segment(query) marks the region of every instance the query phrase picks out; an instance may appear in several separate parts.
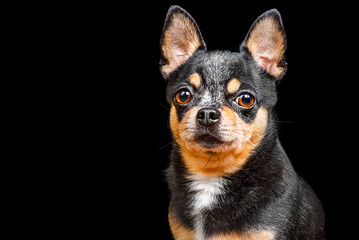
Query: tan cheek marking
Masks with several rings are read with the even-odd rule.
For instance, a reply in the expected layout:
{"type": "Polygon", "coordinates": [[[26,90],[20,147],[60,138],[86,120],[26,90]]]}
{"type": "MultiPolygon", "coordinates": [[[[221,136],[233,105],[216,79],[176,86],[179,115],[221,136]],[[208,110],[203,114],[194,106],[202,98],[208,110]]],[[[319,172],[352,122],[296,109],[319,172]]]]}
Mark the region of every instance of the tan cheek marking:
{"type": "Polygon", "coordinates": [[[245,233],[240,234],[236,233],[234,233],[220,234],[209,238],[208,240],[274,240],[275,238],[275,232],[268,230],[264,230],[258,231],[260,230],[256,230],[252,231],[249,231],[245,233]]]}
{"type": "Polygon", "coordinates": [[[218,176],[229,175],[241,169],[247,161],[253,151],[261,141],[264,135],[267,126],[268,114],[267,110],[262,107],[258,109],[257,115],[253,122],[248,124],[243,121],[237,116],[233,110],[228,107],[224,106],[222,110],[223,124],[227,124],[232,126],[232,132],[236,134],[240,133],[244,136],[232,136],[235,138],[239,138],[227,149],[225,149],[217,154],[209,154],[205,150],[197,149],[192,141],[193,133],[189,124],[194,123],[198,107],[193,108],[185,115],[179,124],[175,106],[171,104],[170,119],[170,125],[174,138],[181,148],[182,157],[187,168],[191,172],[204,174],[210,176],[218,176]]]}
{"type": "Polygon", "coordinates": [[[205,174],[212,175],[217,175],[221,174],[221,170],[218,167],[218,160],[208,162],[207,160],[212,156],[203,151],[198,151],[198,149],[193,148],[193,143],[190,138],[191,138],[192,134],[189,129],[190,129],[186,123],[194,122],[198,107],[192,109],[185,115],[179,124],[175,106],[172,104],[170,114],[170,126],[174,137],[176,141],[181,147],[181,152],[183,159],[185,165],[189,171],[196,173],[201,172],[205,174]],[[205,168],[206,162],[208,163],[205,168]]]}
{"type": "Polygon", "coordinates": [[[195,239],[195,235],[193,231],[180,224],[173,215],[170,209],[168,216],[171,231],[175,240],[193,240],[195,239]]]}
{"type": "Polygon", "coordinates": [[[232,94],[239,90],[241,83],[238,79],[234,78],[232,80],[231,79],[227,85],[227,92],[230,94],[232,94]]]}
{"type": "Polygon", "coordinates": [[[233,127],[233,130],[237,130],[235,128],[237,127],[237,123],[239,119],[234,111],[230,108],[226,106],[224,106],[222,107],[223,123],[221,124],[226,125],[228,125],[233,127]]]}
{"type": "Polygon", "coordinates": [[[258,145],[261,141],[264,135],[267,126],[268,114],[267,110],[261,107],[258,111],[256,117],[252,123],[248,124],[243,121],[237,117],[233,110],[228,107],[224,106],[223,111],[224,118],[228,118],[232,124],[233,128],[233,132],[235,132],[243,134],[243,137],[237,141],[233,149],[227,152],[223,153],[221,158],[222,166],[219,167],[222,168],[222,174],[230,174],[235,172],[242,168],[247,161],[250,156],[251,156],[252,152],[258,145]]]}
{"type": "Polygon", "coordinates": [[[199,87],[201,84],[201,78],[199,74],[197,73],[192,74],[189,78],[189,81],[192,86],[196,88],[200,88],[199,87]]]}
{"type": "MultiPolygon", "coordinates": [[[[225,147],[217,153],[213,154],[209,154],[205,149],[199,149],[195,147],[196,145],[189,139],[185,139],[174,132],[176,139],[181,147],[181,151],[184,162],[188,170],[194,173],[200,173],[209,176],[218,176],[229,175],[241,169],[247,161],[253,151],[258,145],[262,139],[267,126],[268,114],[267,110],[264,107],[259,109],[256,117],[252,123],[248,124],[242,121],[233,110],[228,107],[224,106],[222,110],[222,116],[226,124],[231,125],[232,127],[233,134],[238,134],[238,132],[245,135],[229,146],[225,147]]],[[[180,127],[176,127],[176,131],[188,137],[188,133],[183,129],[187,126],[184,124],[179,124],[180,127]]],[[[191,117],[185,116],[182,122],[191,121],[191,117]]],[[[174,127],[179,125],[171,122],[171,127],[174,131],[174,127]]],[[[175,115],[175,110],[171,110],[171,113],[177,118],[175,115]]],[[[232,136],[232,139],[237,138],[237,136],[232,136]]]]}
{"type": "Polygon", "coordinates": [[[170,113],[170,126],[175,139],[182,149],[187,147],[188,141],[192,139],[193,135],[193,131],[192,130],[196,127],[194,127],[196,115],[199,107],[195,107],[188,111],[184,117],[182,119],[180,123],[178,122],[178,118],[175,107],[172,103],[170,113]]]}
{"type": "Polygon", "coordinates": [[[176,110],[173,104],[171,104],[170,117],[170,126],[173,134],[176,139],[178,139],[179,133],[178,127],[179,127],[177,114],[176,111],[176,110]]]}

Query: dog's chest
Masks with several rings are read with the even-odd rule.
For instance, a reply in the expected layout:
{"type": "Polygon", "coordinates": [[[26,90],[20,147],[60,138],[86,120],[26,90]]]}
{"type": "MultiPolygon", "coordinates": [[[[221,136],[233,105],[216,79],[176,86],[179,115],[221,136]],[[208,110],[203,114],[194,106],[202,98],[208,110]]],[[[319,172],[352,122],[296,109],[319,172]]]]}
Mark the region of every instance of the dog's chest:
{"type": "Polygon", "coordinates": [[[190,203],[191,213],[194,219],[195,224],[195,228],[196,240],[200,240],[205,239],[204,232],[205,219],[203,217],[203,212],[210,210],[220,205],[220,196],[225,194],[225,190],[226,180],[221,177],[209,177],[201,175],[191,175],[188,179],[190,180],[189,184],[190,196],[191,200],[190,203]]]}

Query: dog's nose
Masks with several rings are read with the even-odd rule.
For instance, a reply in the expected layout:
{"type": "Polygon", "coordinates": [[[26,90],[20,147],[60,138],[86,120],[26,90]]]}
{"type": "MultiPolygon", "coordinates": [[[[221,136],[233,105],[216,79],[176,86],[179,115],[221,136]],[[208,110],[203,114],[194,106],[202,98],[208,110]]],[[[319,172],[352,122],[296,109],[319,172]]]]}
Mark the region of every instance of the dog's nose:
{"type": "Polygon", "coordinates": [[[201,125],[208,126],[212,125],[219,121],[221,114],[217,109],[213,108],[203,108],[199,110],[197,114],[197,120],[201,125]]]}

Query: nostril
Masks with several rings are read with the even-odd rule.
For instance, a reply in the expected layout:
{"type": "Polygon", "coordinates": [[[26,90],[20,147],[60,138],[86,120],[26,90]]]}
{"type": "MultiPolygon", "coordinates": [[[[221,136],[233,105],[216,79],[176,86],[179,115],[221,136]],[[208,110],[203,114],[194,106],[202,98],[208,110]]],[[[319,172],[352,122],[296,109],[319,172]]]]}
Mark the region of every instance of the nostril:
{"type": "Polygon", "coordinates": [[[197,115],[197,119],[200,121],[204,121],[205,119],[205,111],[200,110],[197,115]]]}
{"type": "Polygon", "coordinates": [[[220,116],[218,111],[216,110],[214,110],[210,112],[209,115],[209,119],[214,122],[218,121],[220,116]]]}

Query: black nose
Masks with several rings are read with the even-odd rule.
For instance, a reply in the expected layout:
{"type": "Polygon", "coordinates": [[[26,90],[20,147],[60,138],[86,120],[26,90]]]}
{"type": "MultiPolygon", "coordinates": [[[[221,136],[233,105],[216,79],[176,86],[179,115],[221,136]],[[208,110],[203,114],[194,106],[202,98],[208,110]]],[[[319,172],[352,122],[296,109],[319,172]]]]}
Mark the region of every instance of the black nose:
{"type": "Polygon", "coordinates": [[[221,117],[221,113],[217,110],[213,108],[203,108],[199,110],[197,114],[197,120],[201,125],[208,126],[212,125],[219,121],[220,117],[221,117]]]}

